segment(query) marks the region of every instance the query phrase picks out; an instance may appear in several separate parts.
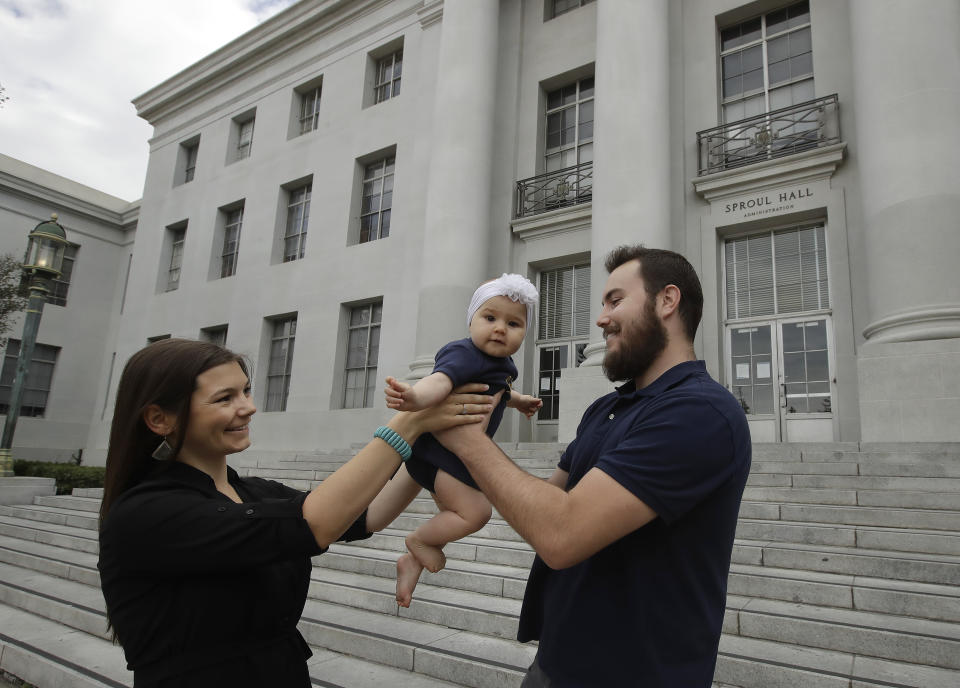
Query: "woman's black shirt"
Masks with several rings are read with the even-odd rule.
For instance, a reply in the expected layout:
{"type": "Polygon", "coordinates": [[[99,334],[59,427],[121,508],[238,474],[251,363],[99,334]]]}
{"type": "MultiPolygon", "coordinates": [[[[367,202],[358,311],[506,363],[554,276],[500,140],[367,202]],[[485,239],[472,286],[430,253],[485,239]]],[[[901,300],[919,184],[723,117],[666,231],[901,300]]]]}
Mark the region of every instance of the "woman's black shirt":
{"type": "MultiPolygon", "coordinates": [[[[99,567],[102,589],[113,625],[138,688],[209,686],[310,686],[305,660],[312,654],[296,627],[305,603],[311,572],[310,557],[322,552],[301,512],[306,493],[261,478],[242,478],[230,467],[227,478],[244,503],[237,504],[219,492],[208,475],[181,462],[157,462],[148,477],[119,496],[101,526],[99,567]]],[[[366,536],[363,515],[342,538],[351,540],[366,536]]]]}

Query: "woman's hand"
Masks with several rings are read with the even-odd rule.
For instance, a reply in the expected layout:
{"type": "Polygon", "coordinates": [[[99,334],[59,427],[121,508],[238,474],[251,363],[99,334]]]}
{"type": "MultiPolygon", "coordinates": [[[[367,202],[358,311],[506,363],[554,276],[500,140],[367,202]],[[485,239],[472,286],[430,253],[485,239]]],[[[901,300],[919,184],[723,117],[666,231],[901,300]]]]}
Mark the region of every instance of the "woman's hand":
{"type": "Polygon", "coordinates": [[[395,414],[387,425],[397,432],[411,445],[419,435],[425,432],[435,432],[462,425],[479,424],[485,429],[491,412],[500,397],[482,394],[489,386],[479,383],[470,383],[455,389],[441,404],[416,412],[402,412],[395,414]]]}

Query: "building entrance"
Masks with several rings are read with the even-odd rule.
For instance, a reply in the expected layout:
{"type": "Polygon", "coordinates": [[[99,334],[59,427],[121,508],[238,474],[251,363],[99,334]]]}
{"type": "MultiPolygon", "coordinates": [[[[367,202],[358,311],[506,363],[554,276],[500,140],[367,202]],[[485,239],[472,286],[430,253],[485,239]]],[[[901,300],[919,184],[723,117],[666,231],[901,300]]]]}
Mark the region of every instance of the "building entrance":
{"type": "Polygon", "coordinates": [[[828,316],[761,322],[729,327],[727,331],[728,357],[727,377],[731,390],[746,412],[754,442],[786,442],[833,441],[833,390],[830,342],[832,338],[831,325],[828,316]]]}
{"type": "Polygon", "coordinates": [[[822,225],[770,231],[725,241],[726,325],[725,329],[726,377],[729,388],[745,410],[754,442],[833,442],[835,386],[833,355],[833,331],[831,319],[824,230],[822,225]]]}

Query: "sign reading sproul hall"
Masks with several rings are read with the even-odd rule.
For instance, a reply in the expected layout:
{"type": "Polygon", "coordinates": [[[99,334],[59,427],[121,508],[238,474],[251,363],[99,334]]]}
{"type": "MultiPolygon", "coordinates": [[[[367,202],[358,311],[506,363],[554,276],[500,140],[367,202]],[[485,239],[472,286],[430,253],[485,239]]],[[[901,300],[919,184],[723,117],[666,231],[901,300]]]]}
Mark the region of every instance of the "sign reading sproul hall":
{"type": "Polygon", "coordinates": [[[747,195],[725,199],[719,204],[724,225],[787,213],[800,211],[823,205],[820,198],[825,198],[824,190],[819,182],[782,189],[767,190],[747,195]]]}

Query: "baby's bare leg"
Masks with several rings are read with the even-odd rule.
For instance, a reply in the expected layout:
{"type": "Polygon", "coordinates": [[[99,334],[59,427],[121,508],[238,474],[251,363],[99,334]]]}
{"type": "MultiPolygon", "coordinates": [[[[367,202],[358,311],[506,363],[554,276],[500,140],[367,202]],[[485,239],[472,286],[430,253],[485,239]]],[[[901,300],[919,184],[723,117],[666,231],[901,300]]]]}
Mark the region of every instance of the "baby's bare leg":
{"type": "Polygon", "coordinates": [[[468,486],[441,470],[437,474],[435,485],[436,492],[435,499],[442,510],[406,538],[406,544],[409,552],[419,565],[414,575],[414,567],[408,562],[403,562],[404,571],[400,571],[402,562],[398,561],[398,576],[397,599],[403,606],[407,606],[424,567],[434,573],[444,568],[446,561],[442,548],[446,544],[477,531],[489,520],[492,508],[489,502],[481,492],[468,486]]]}
{"type": "Polygon", "coordinates": [[[367,531],[372,532],[377,532],[389,526],[416,497],[421,489],[409,474],[403,464],[392,479],[388,482],[369,506],[367,512],[367,531]]]}

